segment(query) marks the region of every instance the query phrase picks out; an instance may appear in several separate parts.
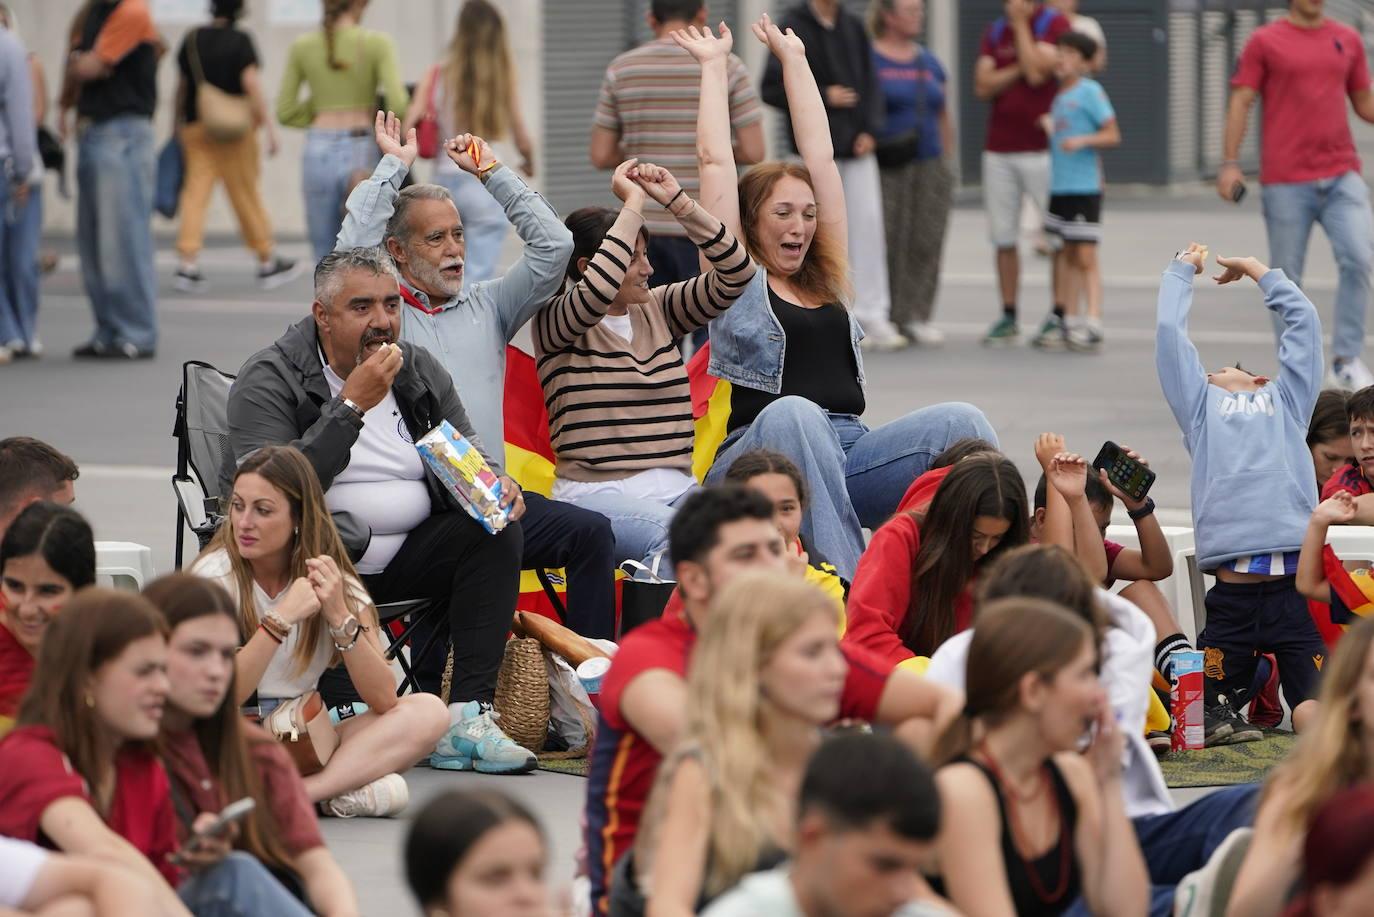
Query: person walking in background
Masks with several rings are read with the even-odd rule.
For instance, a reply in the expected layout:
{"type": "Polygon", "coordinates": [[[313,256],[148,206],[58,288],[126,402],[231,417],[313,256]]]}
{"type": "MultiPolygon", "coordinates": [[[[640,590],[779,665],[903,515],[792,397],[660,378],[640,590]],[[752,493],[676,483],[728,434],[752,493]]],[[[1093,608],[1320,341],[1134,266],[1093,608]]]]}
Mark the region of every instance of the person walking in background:
{"type": "Polygon", "coordinates": [[[380,157],[372,133],[378,93],[384,95],[387,108],[403,118],[409,100],[399,74],[395,45],[390,35],[362,28],[359,23],[369,0],[323,0],[323,28],[300,37],[291,45],[276,102],[277,121],[288,127],[308,128],[303,157],[303,187],[308,235],[317,261],[332,251],[343,220],[344,205],[355,172],[370,172],[380,157]],[[299,97],[302,83],[309,87],[308,98],[299,97]]]}
{"type": "Polygon", "coordinates": [[[76,358],[146,359],[154,356],[157,343],[156,278],[151,227],[155,171],[155,151],[152,122],[157,100],[156,69],[165,46],[154,25],[146,0],[91,0],[77,16],[63,90],[60,135],[68,137],[67,116],[73,104],[78,113],[77,238],[84,288],[94,311],[96,328],[90,340],[73,351],[76,358]]]}
{"type": "Polygon", "coordinates": [[[924,28],[925,0],[871,0],[868,23],[873,39],[873,56],[886,114],[876,147],[881,185],[893,324],[918,346],[939,346],[944,335],[931,324],[943,248],[953,197],[954,177],[948,158],[954,148],[952,124],[946,104],[946,71],[937,58],[916,40],[924,28]]]}
{"type": "Polygon", "coordinates": [[[29,55],[16,34],[6,25],[0,29],[0,364],[8,363],[16,355],[30,353],[38,302],[38,275],[37,250],[41,227],[41,189],[36,189],[35,177],[41,178],[42,165],[36,154],[36,136],[33,106],[34,88],[30,73],[29,55]]]}
{"type": "Polygon", "coordinates": [[[260,160],[255,127],[265,129],[269,157],[279,150],[275,128],[266,110],[257,53],[252,38],[234,25],[243,13],[243,0],[211,0],[211,24],[188,32],[177,55],[180,79],[177,97],[177,114],[186,167],[180,202],[181,224],[176,246],[181,261],[176,273],[176,288],[185,292],[198,292],[208,287],[196,261],[202,246],[206,210],[216,181],[222,181],[236,215],[244,242],[259,257],[258,280],[262,289],[275,289],[299,275],[303,266],[275,255],[270,219],[258,185],[260,160]],[[231,96],[233,106],[248,106],[252,116],[241,135],[228,139],[214,121],[214,115],[199,111],[202,86],[231,96]]]}
{"type": "MultiPolygon", "coordinates": [[[[847,252],[855,289],[853,311],[864,331],[863,345],[866,349],[894,350],[910,343],[892,323],[886,245],[876,216],[884,210],[877,159],[873,154],[884,117],[884,97],[880,88],[869,42],[861,20],[841,6],[839,0],[809,0],[790,9],[779,22],[779,29],[793,31],[809,51],[807,59],[821,92],[850,218],[847,222],[847,252]]],[[[786,112],[788,108],[781,61],[770,56],[760,91],[765,102],[786,112]]],[[[798,141],[788,126],[793,151],[799,150],[798,141]]]]}
{"type": "MultiPolygon", "coordinates": [[[[468,132],[494,144],[510,135],[521,158],[520,170],[528,177],[534,174],[534,150],[518,100],[518,79],[504,22],[498,9],[486,0],[468,0],[462,6],[455,31],[442,62],[430,69],[415,90],[415,100],[402,124],[402,136],[430,114],[436,119],[439,138],[449,138],[468,132]]],[[[497,277],[501,250],[510,225],[504,209],[476,177],[455,166],[450,158],[441,152],[436,157],[432,180],[448,190],[463,218],[466,247],[464,278],[468,284],[497,277]]]]}
{"type": "MultiPolygon", "coordinates": [[[[693,25],[704,29],[708,13],[703,0],[652,0],[647,19],[655,39],[616,57],[605,72],[591,134],[590,160],[599,169],[613,169],[627,159],[638,158],[668,169],[678,180],[685,195],[696,199],[701,187],[696,153],[697,103],[701,65],[669,38],[672,32],[693,25]]],[[[699,251],[682,226],[667,209],[647,201],[643,215],[649,238],[646,254],[653,270],[648,282],[655,287],[690,279],[699,273],[699,251]]],[[[763,161],[765,153],[762,110],[744,64],[736,55],[727,58],[729,120],[737,162],[745,166],[763,161]]]]}
{"type": "Polygon", "coordinates": [[[1239,203],[1245,183],[1239,160],[1251,106],[1258,98],[1262,103],[1261,170],[1262,202],[1272,264],[1301,287],[1308,242],[1314,223],[1320,223],[1328,237],[1338,269],[1331,365],[1324,385],[1354,391],[1374,384],[1374,374],[1361,359],[1370,294],[1370,273],[1374,258],[1374,219],[1371,215],[1369,191],[1350,129],[1345,100],[1348,96],[1358,117],[1374,124],[1374,95],[1360,33],[1323,15],[1324,0],[1289,0],[1289,16],[1256,29],[1244,47],[1232,77],[1221,165],[1215,186],[1222,200],[1239,203]]]}
{"type": "MultiPolygon", "coordinates": [[[[1038,121],[1048,112],[1056,94],[1053,72],[1057,60],[1056,41],[1071,29],[1068,20],[1053,9],[1031,0],[1004,0],[1004,15],[989,25],[983,36],[974,72],[974,95],[991,105],[982,163],[983,185],[1003,312],[982,340],[987,345],[1007,345],[1019,342],[1018,307],[1020,267],[1018,248],[1020,218],[1023,200],[1028,196],[1043,218],[1048,202],[1050,171],[1048,140],[1038,121]]],[[[1052,332],[1060,327],[1053,315],[1044,323],[1052,332]]]]}
{"type": "Polygon", "coordinates": [[[1105,69],[1107,64],[1107,44],[1105,32],[1096,18],[1079,13],[1079,0],[1049,0],[1048,4],[1068,19],[1072,31],[1085,35],[1093,39],[1097,46],[1097,50],[1090,62],[1090,74],[1100,75],[1105,69]]]}

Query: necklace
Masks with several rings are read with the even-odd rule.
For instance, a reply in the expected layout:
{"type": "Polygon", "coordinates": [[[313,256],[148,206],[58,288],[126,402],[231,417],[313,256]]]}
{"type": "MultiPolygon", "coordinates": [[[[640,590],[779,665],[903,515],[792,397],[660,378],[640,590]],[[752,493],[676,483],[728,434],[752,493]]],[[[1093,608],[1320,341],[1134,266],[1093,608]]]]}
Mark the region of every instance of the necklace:
{"type": "Polygon", "coordinates": [[[1018,807],[1037,797],[1050,783],[1049,765],[1047,761],[1040,769],[1041,780],[1037,789],[1027,796],[1021,797],[1017,795],[998,767],[984,740],[978,748],[997,784],[1005,793],[1007,798],[1006,811],[1015,854],[1022,864],[1033,892],[1041,902],[1049,904],[1060,900],[1068,890],[1071,861],[1070,839],[1064,838],[1065,828],[1057,794],[1050,792],[1049,797],[1054,821],[1059,825],[1059,837],[1056,845],[1059,851],[1058,876],[1054,890],[1047,891],[1032,860],[1028,859],[1021,851],[1030,847],[1026,842],[1026,832],[1021,830],[1018,807]]]}

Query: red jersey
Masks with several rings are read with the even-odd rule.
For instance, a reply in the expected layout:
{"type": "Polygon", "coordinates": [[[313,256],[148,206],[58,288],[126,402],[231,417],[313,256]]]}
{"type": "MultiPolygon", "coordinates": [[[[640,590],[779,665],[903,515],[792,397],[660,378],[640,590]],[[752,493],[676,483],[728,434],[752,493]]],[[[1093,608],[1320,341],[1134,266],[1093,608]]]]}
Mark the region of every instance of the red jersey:
{"type": "MultiPolygon", "coordinates": [[[[685,679],[697,635],[686,616],[680,594],[675,590],[661,618],[636,627],[623,641],[603,682],[598,702],[599,721],[589,767],[588,796],[585,818],[587,861],[594,913],[606,914],[611,873],[618,859],[631,847],[662,756],[624,720],[619,705],[624,690],[639,674],[659,668],[685,679]]],[[[842,644],[841,649],[849,664],[838,719],[874,721],[890,669],[861,647],[842,644]]]]}
{"type": "Polygon", "coordinates": [[[1371,83],[1362,38],[1353,28],[1329,19],[1315,29],[1301,28],[1285,19],[1257,28],[1244,47],[1231,80],[1232,87],[1248,87],[1258,92],[1262,102],[1261,182],[1265,184],[1315,181],[1362,169],[1348,121],[1347,97],[1369,88],[1371,83]]]}
{"type": "MultiPolygon", "coordinates": [[[[985,150],[996,153],[1039,152],[1048,150],[1048,136],[1038,123],[1041,117],[1049,112],[1058,90],[1057,82],[1051,77],[1037,87],[1033,87],[1022,77],[992,100],[988,117],[985,150]]],[[[1017,63],[1014,31],[1004,17],[1000,17],[987,28],[980,43],[979,57],[991,57],[999,70],[1017,63]]],[[[1054,45],[1061,35],[1071,31],[1070,23],[1063,15],[1045,5],[1037,5],[1030,19],[1033,37],[1038,42],[1054,45]]]]}
{"type": "Polygon", "coordinates": [[[1352,461],[1338,468],[1322,487],[1320,495],[1322,500],[1328,499],[1336,493],[1343,491],[1357,497],[1374,492],[1374,488],[1365,477],[1362,470],[1357,462],[1352,461]]]}
{"type": "Polygon", "coordinates": [[[29,653],[13,636],[10,630],[0,620],[0,737],[4,736],[12,727],[17,715],[20,702],[33,676],[35,660],[29,653]]]}
{"type": "MultiPolygon", "coordinates": [[[[74,771],[66,755],[56,746],[52,731],[43,726],[25,726],[14,730],[0,744],[0,834],[52,847],[41,829],[41,816],[52,803],[73,796],[94,805],[85,779],[74,771]]],[[[144,854],[175,889],[182,877],[180,870],[166,859],[177,849],[176,822],[168,777],[160,761],[146,749],[126,746],[115,757],[115,791],[109,812],[103,816],[108,827],[144,854]]]]}

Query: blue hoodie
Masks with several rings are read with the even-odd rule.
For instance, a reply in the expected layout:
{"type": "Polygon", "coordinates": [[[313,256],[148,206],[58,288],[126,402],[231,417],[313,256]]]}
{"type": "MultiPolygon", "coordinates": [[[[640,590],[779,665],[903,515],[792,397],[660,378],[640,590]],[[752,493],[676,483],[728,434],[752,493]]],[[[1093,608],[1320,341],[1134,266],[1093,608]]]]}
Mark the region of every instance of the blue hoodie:
{"type": "Polygon", "coordinates": [[[1175,259],[1164,272],[1158,299],[1156,365],[1163,392],[1184,435],[1184,443],[1192,458],[1191,497],[1199,568],[1208,572],[1237,557],[1299,550],[1315,503],[1313,484],[1315,470],[1305,437],[1320,386],[1324,367],[1320,322],[1314,306],[1280,269],[1269,270],[1258,282],[1268,308],[1279,313],[1285,326],[1279,344],[1280,374],[1256,392],[1232,393],[1211,384],[1186,331],[1193,294],[1194,266],[1175,259]]]}

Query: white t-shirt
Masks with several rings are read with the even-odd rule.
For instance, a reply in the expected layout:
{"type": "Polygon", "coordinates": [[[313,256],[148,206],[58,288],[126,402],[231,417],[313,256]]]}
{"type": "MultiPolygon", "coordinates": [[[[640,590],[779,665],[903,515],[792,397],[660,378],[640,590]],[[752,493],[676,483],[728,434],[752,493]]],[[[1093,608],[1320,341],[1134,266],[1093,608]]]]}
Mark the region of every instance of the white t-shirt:
{"type": "MultiPolygon", "coordinates": [[[[319,641],[305,669],[298,672],[295,651],[303,632],[303,626],[292,627],[286,639],[275,651],[258,685],[257,692],[260,698],[290,699],[316,689],[320,677],[328,666],[335,651],[333,641],[326,628],[321,628],[319,641]]],[[[221,549],[203,557],[191,567],[190,573],[215,581],[227,590],[237,606],[239,593],[227,551],[221,549]]],[[[253,587],[254,603],[259,619],[275,609],[288,590],[284,589],[276,596],[269,596],[255,581],[253,587]]],[[[371,605],[371,600],[362,584],[350,577],[348,585],[356,601],[371,605]]]]}
{"type": "Polygon", "coordinates": [[[0,836],[0,907],[15,909],[28,897],[42,868],[50,855],[47,851],[29,842],[0,836]]]}
{"type": "MultiPolygon", "coordinates": [[[[771,917],[805,917],[798,904],[789,876],[790,866],[785,865],[776,869],[748,875],[734,888],[720,896],[701,912],[702,917],[757,917],[762,914],[771,917]]],[[[935,902],[913,901],[898,908],[889,917],[953,917],[953,912],[935,902]]]]}
{"type": "MultiPolygon", "coordinates": [[[[384,399],[365,414],[363,427],[351,449],[349,465],[335,477],[325,496],[330,511],[349,511],[371,527],[372,537],[364,556],[355,566],[360,574],[374,574],[383,572],[399,550],[409,532],[430,516],[432,508],[429,490],[424,479],[425,469],[392,391],[388,390],[384,399]]],[[[322,360],[325,376],[333,396],[338,397],[345,382],[322,360]]]]}
{"type": "Polygon", "coordinates": [[[617,480],[586,482],[556,478],[552,492],[552,499],[559,501],[575,503],[582,499],[594,496],[612,496],[657,502],[670,506],[697,483],[694,478],[677,468],[651,468],[617,480]]]}

